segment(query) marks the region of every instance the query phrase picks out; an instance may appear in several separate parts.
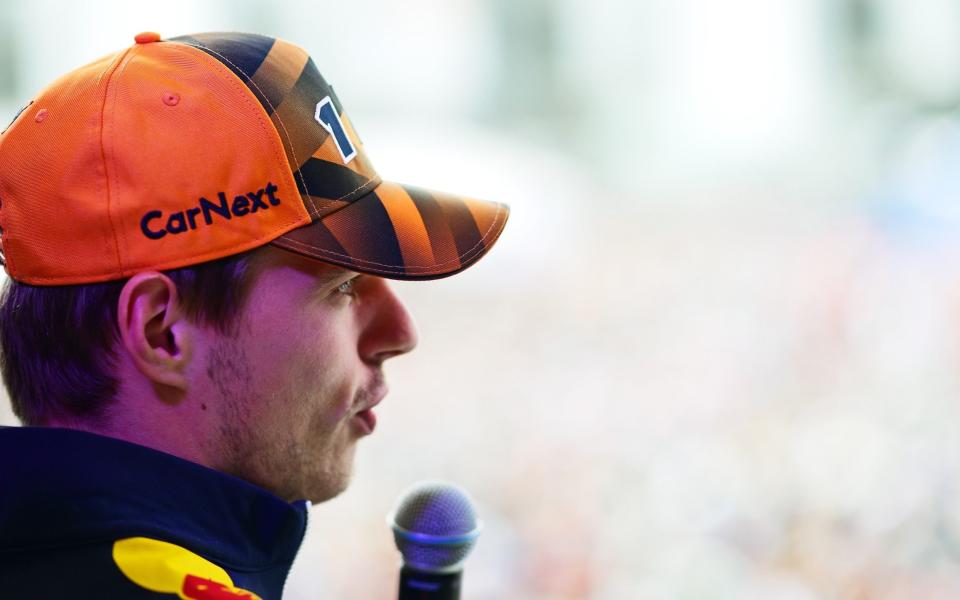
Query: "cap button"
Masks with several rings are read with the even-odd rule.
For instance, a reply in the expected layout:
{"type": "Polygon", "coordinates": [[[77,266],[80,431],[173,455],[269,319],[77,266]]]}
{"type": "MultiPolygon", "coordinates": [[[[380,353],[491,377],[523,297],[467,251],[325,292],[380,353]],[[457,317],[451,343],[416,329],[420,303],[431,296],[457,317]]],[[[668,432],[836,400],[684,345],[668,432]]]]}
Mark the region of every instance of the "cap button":
{"type": "Polygon", "coordinates": [[[143,32],[135,36],[135,42],[138,44],[146,44],[161,41],[161,35],[155,32],[143,32]]]}

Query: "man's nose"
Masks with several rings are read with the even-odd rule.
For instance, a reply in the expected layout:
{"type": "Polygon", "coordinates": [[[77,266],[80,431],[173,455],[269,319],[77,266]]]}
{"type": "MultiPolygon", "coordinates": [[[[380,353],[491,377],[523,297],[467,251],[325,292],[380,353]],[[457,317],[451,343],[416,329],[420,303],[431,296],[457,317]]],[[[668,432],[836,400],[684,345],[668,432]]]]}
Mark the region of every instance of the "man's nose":
{"type": "Polygon", "coordinates": [[[418,335],[413,319],[402,302],[385,279],[377,277],[368,277],[369,290],[360,292],[361,302],[368,302],[369,314],[365,316],[369,321],[364,329],[360,343],[360,352],[364,359],[378,364],[389,358],[412,351],[418,343],[418,335]]]}

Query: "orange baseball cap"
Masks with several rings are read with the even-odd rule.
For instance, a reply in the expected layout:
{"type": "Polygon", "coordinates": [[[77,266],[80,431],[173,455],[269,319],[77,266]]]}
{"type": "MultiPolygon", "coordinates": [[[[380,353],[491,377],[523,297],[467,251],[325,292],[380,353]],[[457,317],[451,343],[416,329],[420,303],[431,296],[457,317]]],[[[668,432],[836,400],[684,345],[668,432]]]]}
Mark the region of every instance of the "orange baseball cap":
{"type": "Polygon", "coordinates": [[[339,100],[303,49],[279,39],[243,33],[207,33],[166,39],[149,32],[136,36],[136,44],[66,74],[38,94],[0,136],[0,238],[6,271],[14,280],[35,285],[80,284],[122,279],[144,270],[166,270],[213,260],[268,244],[355,271],[396,279],[432,279],[452,275],[475,263],[496,242],[509,216],[509,206],[380,180],[339,100]]]}

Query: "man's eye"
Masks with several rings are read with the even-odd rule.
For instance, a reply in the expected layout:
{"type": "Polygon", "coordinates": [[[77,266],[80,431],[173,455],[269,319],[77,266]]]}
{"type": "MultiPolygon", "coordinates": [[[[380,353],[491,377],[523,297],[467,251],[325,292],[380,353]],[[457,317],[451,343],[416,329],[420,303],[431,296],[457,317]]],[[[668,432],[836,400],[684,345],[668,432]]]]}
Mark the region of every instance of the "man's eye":
{"type": "Polygon", "coordinates": [[[338,286],[337,291],[343,294],[354,295],[354,284],[358,277],[355,277],[351,279],[344,282],[338,286]]]}

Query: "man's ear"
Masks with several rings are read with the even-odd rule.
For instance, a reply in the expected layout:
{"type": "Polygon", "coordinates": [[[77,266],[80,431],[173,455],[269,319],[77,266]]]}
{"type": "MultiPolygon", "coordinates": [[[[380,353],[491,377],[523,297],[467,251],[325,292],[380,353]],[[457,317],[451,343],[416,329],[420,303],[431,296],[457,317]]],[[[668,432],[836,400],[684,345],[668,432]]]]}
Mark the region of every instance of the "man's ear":
{"type": "Polygon", "coordinates": [[[136,274],[126,282],[121,292],[118,305],[118,325],[123,345],[138,370],[151,381],[185,391],[187,387],[186,367],[190,360],[193,341],[191,338],[193,331],[186,319],[178,297],[176,285],[164,274],[151,271],[136,274]]]}

